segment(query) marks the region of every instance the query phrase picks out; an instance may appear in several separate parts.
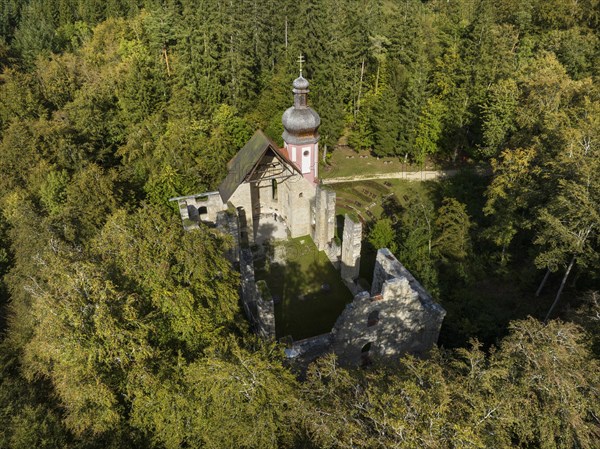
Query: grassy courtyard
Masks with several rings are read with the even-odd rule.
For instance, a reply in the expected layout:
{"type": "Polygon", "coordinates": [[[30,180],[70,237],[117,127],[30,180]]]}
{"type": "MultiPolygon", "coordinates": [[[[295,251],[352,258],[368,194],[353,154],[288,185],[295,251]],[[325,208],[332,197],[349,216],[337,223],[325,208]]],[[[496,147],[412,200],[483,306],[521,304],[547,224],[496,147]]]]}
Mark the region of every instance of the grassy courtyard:
{"type": "Polygon", "coordinates": [[[338,272],[330,262],[324,252],[319,252],[309,235],[277,244],[285,246],[286,260],[285,264],[271,263],[257,264],[256,278],[266,281],[270,292],[275,301],[276,334],[277,338],[291,335],[296,341],[329,332],[344,308],[353,298],[351,293],[343,283],[338,272]]]}

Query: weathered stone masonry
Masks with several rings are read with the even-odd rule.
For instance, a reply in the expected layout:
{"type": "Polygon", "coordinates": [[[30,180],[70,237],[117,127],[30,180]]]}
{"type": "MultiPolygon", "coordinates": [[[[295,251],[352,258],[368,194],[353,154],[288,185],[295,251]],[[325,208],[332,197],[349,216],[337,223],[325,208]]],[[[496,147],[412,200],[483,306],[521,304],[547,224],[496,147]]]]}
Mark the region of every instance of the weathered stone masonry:
{"type": "Polygon", "coordinates": [[[405,353],[423,354],[436,344],[442,322],[446,312],[440,305],[434,302],[430,296],[412,275],[393,255],[386,247],[378,251],[371,293],[363,292],[356,295],[352,303],[348,305],[338,319],[332,331],[334,341],[332,349],[338,356],[341,363],[349,365],[361,364],[374,359],[393,358],[405,353]]]}
{"type": "Polygon", "coordinates": [[[341,275],[343,279],[352,282],[358,278],[360,267],[360,259],[362,235],[362,226],[360,222],[355,222],[347,215],[345,215],[343,233],[343,242],[341,256],[341,275]]]}

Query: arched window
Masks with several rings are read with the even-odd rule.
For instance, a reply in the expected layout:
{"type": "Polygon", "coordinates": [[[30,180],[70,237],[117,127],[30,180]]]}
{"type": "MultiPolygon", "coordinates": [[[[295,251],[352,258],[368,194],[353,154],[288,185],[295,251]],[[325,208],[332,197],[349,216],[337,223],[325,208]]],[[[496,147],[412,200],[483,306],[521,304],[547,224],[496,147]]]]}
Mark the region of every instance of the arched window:
{"type": "Polygon", "coordinates": [[[372,342],[369,342],[363,346],[361,350],[361,354],[366,354],[370,352],[372,346],[372,342]]]}
{"type": "Polygon", "coordinates": [[[368,315],[367,322],[367,327],[370,327],[375,325],[378,324],[380,316],[379,315],[379,310],[374,310],[368,315]]]}
{"type": "Polygon", "coordinates": [[[202,206],[198,208],[198,212],[200,216],[200,218],[204,218],[207,214],[208,213],[207,208],[206,206],[202,206]]]}
{"type": "Polygon", "coordinates": [[[299,198],[303,198],[303,192],[300,192],[299,194],[299,198]]]}

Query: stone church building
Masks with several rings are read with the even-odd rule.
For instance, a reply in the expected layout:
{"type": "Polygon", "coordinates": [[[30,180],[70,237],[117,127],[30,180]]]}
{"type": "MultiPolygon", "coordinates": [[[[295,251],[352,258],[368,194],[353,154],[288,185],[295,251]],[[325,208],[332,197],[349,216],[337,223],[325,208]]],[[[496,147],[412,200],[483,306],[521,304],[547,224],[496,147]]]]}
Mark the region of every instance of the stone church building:
{"type": "Polygon", "coordinates": [[[294,104],[284,112],[282,119],[284,148],[280,148],[259,129],[228,164],[228,174],[216,191],[170,199],[178,202],[184,226],[188,230],[203,223],[215,226],[232,235],[236,244],[229,257],[239,269],[242,277],[241,299],[249,319],[257,332],[267,338],[276,338],[276,325],[273,298],[266,298],[257,286],[254,263],[257,249],[265,243],[309,236],[319,250],[325,253],[354,297],[347,305],[329,332],[298,341],[288,341],[288,356],[308,361],[325,352],[335,351],[341,363],[350,365],[363,364],[367,361],[394,357],[406,352],[418,354],[426,352],[436,343],[445,312],[429,295],[417,281],[387,249],[378,251],[371,292],[365,292],[356,281],[359,275],[362,225],[345,216],[341,242],[335,238],[336,228],[335,192],[320,186],[318,172],[320,116],[308,104],[309,82],[301,75],[293,83],[294,104]]]}

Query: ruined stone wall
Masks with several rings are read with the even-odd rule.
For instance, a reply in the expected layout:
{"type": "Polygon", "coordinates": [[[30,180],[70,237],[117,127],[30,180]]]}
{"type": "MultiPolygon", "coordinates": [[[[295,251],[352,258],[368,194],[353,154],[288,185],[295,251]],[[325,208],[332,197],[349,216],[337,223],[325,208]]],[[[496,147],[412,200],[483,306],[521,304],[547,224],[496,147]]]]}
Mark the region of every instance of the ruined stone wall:
{"type": "Polygon", "coordinates": [[[200,210],[203,206],[207,208],[207,212],[205,216],[200,216],[201,220],[204,221],[215,222],[217,218],[217,214],[225,209],[220,196],[218,192],[212,192],[206,196],[206,201],[201,197],[197,197],[194,206],[196,209],[200,210]]]}
{"type": "Polygon", "coordinates": [[[259,334],[265,338],[274,339],[276,335],[274,304],[272,298],[264,298],[259,291],[256,302],[257,310],[257,330],[259,334]]]}
{"type": "Polygon", "coordinates": [[[179,210],[184,230],[188,231],[194,228],[198,228],[198,223],[194,221],[192,217],[190,217],[188,205],[186,200],[179,200],[178,203],[179,210]]]}
{"type": "Polygon", "coordinates": [[[225,255],[234,265],[240,262],[240,232],[238,218],[236,215],[227,211],[222,211],[217,214],[216,225],[219,230],[231,236],[233,240],[233,247],[227,251],[225,255]]]}
{"type": "Polygon", "coordinates": [[[404,277],[408,279],[412,288],[419,293],[425,307],[443,310],[439,305],[435,303],[429,294],[425,289],[414,277],[409,270],[404,267],[391,252],[388,248],[382,248],[378,250],[373,276],[371,294],[375,295],[381,292],[383,285],[385,281],[394,277],[399,278],[404,277]]]}
{"type": "Polygon", "coordinates": [[[372,294],[365,292],[357,294],[352,303],[348,305],[338,319],[332,332],[334,342],[333,349],[342,364],[349,365],[359,365],[375,359],[394,358],[406,353],[423,354],[436,344],[442,322],[446,312],[440,305],[434,302],[426,291],[387,249],[378,250],[372,294]]]}
{"type": "Polygon", "coordinates": [[[317,186],[314,207],[314,213],[315,228],[313,233],[311,234],[314,242],[320,251],[325,250],[327,244],[333,240],[335,233],[336,220],[335,215],[336,195],[334,191],[317,186]]]}
{"type": "Polygon", "coordinates": [[[215,223],[217,219],[217,214],[227,208],[222,203],[221,198],[218,192],[209,192],[196,195],[178,198],[178,204],[181,217],[184,224],[184,228],[189,229],[196,227],[189,222],[197,223],[200,221],[215,223]]]}
{"type": "Polygon", "coordinates": [[[331,352],[332,342],[333,342],[331,333],[328,333],[293,342],[291,346],[285,350],[286,356],[296,362],[296,366],[308,367],[308,365],[326,353],[331,352]]]}
{"type": "Polygon", "coordinates": [[[283,214],[286,220],[292,238],[298,237],[311,234],[312,221],[311,218],[311,204],[314,200],[316,190],[314,185],[310,183],[300,175],[297,174],[288,178],[283,182],[280,185],[283,196],[281,205],[283,214]]]}
{"type": "Polygon", "coordinates": [[[361,239],[362,241],[362,224],[359,222],[355,222],[347,215],[345,215],[343,233],[341,256],[341,276],[343,279],[352,281],[358,278],[360,269],[361,239]]]}
{"type": "MultiPolygon", "coordinates": [[[[214,222],[219,230],[232,236],[234,243],[232,247],[225,255],[233,263],[239,266],[241,277],[240,291],[242,303],[249,320],[259,334],[265,338],[275,338],[275,323],[274,306],[272,298],[263,298],[256,284],[252,253],[248,248],[242,249],[241,244],[238,209],[228,211],[221,201],[219,210],[214,215],[214,222]]],[[[234,206],[244,208],[244,210],[252,210],[251,193],[249,184],[242,184],[236,191],[231,199],[234,206]]],[[[189,205],[194,204],[194,197],[179,201],[181,217],[190,219],[189,212],[189,205]]],[[[252,234],[252,214],[245,214],[248,219],[248,234],[252,234]]],[[[220,195],[210,195],[210,200],[200,202],[205,205],[208,201],[215,202],[215,196],[220,200],[220,195]]]]}
{"type": "Polygon", "coordinates": [[[249,241],[254,243],[255,236],[253,218],[253,205],[251,187],[249,183],[242,183],[236,190],[231,197],[229,201],[238,211],[238,214],[240,214],[239,208],[243,208],[243,218],[240,223],[241,228],[245,226],[249,241]]]}
{"type": "Polygon", "coordinates": [[[340,270],[340,261],[342,250],[342,246],[336,243],[335,239],[329,242],[324,249],[324,251],[327,256],[329,260],[335,268],[336,270],[340,270]]]}
{"type": "Polygon", "coordinates": [[[275,323],[274,304],[271,298],[263,298],[256,284],[253,262],[252,252],[248,249],[242,249],[240,254],[241,292],[242,303],[249,320],[256,330],[258,334],[265,338],[275,338],[275,323]]]}

